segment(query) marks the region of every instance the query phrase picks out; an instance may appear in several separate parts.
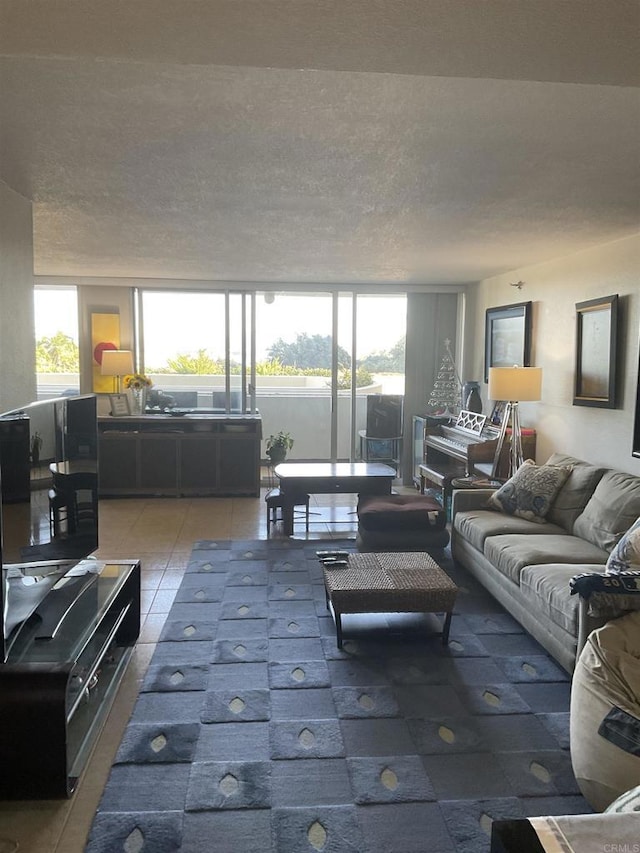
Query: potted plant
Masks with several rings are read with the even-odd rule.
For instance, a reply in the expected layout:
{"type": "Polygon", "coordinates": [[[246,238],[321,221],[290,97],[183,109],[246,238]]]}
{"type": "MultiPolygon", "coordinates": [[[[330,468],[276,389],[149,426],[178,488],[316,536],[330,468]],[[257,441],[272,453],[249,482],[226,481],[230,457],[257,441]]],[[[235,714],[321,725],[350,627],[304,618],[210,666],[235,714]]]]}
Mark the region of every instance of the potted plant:
{"type": "Polygon", "coordinates": [[[293,447],[294,441],[288,432],[280,431],[278,433],[270,435],[266,441],[266,452],[272,465],[274,465],[284,461],[289,450],[293,447]]]}

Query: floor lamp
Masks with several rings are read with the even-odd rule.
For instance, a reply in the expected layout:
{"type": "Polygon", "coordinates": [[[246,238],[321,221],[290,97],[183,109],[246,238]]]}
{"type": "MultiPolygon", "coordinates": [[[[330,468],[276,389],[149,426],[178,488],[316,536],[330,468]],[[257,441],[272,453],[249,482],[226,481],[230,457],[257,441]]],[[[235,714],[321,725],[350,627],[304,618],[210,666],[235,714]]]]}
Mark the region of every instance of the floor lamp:
{"type": "Polygon", "coordinates": [[[102,354],[101,375],[117,377],[117,393],[122,393],[121,382],[122,376],[133,373],[133,355],[131,351],[125,350],[104,350],[102,354]]]}
{"type": "Polygon", "coordinates": [[[541,400],[542,369],[533,367],[513,367],[506,368],[490,368],[489,375],[488,397],[495,401],[505,401],[506,405],[497,444],[492,471],[492,480],[497,477],[501,455],[509,422],[512,428],[510,446],[508,477],[511,477],[523,462],[522,437],[519,413],[519,402],[541,400]]]}

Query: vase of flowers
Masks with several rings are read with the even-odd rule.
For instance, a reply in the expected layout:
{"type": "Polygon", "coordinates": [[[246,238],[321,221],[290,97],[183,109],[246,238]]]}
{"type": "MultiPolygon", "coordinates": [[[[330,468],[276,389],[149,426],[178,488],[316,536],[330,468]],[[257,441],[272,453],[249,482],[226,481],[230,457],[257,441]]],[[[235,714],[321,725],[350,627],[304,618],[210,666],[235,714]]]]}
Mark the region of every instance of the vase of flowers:
{"type": "Polygon", "coordinates": [[[153,384],[150,378],[144,374],[137,373],[124,376],[123,385],[130,393],[130,406],[132,415],[140,415],[144,413],[146,406],[146,397],[148,390],[153,384]]]}

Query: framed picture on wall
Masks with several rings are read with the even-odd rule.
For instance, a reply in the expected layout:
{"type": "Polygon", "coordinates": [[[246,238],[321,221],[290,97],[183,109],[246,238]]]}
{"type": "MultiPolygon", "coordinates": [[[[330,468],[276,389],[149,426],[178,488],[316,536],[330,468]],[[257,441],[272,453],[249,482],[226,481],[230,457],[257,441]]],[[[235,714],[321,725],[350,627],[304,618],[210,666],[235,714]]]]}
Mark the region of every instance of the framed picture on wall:
{"type": "Polygon", "coordinates": [[[616,364],[618,313],[618,295],[612,295],[576,304],[576,352],[574,405],[608,408],[616,408],[616,364]]]}
{"type": "Polygon", "coordinates": [[[104,350],[118,350],[120,346],[120,314],[115,312],[96,312],[91,313],[92,376],[92,389],[94,393],[108,393],[114,391],[114,376],[102,376],[101,371],[102,359],[104,350]]]}
{"type": "Polygon", "coordinates": [[[640,458],[640,341],[639,339],[638,349],[639,351],[638,360],[637,383],[636,381],[637,388],[635,408],[634,431],[633,435],[632,456],[640,458]]]}
{"type": "Polygon", "coordinates": [[[484,381],[488,382],[490,367],[497,367],[530,366],[531,348],[531,301],[506,306],[487,309],[485,323],[485,370],[484,381]]]}

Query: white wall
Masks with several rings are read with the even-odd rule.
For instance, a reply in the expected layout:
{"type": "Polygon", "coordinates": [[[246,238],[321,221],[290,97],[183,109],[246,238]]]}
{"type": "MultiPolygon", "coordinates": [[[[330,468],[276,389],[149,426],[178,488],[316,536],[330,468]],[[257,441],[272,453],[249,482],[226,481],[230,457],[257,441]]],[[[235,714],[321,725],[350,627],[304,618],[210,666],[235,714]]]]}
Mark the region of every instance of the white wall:
{"type": "Polygon", "coordinates": [[[34,313],[33,296],[33,234],[31,202],[0,182],[0,412],[23,405],[36,398],[34,313]]]}
{"type": "MultiPolygon", "coordinates": [[[[474,375],[483,377],[484,317],[485,309],[530,300],[533,304],[532,365],[543,367],[543,389],[541,403],[521,404],[522,424],[537,429],[537,460],[542,463],[555,450],[640,475],[640,460],[631,457],[633,426],[638,378],[638,351],[640,332],[640,235],[600,246],[563,259],[520,269],[480,282],[475,295],[473,329],[474,375]],[[619,357],[619,409],[606,409],[572,406],[576,336],[575,303],[617,293],[620,298],[619,357]],[[520,291],[509,284],[520,280],[525,283],[520,291]]],[[[487,412],[487,386],[483,385],[483,398],[487,412]]]]}

